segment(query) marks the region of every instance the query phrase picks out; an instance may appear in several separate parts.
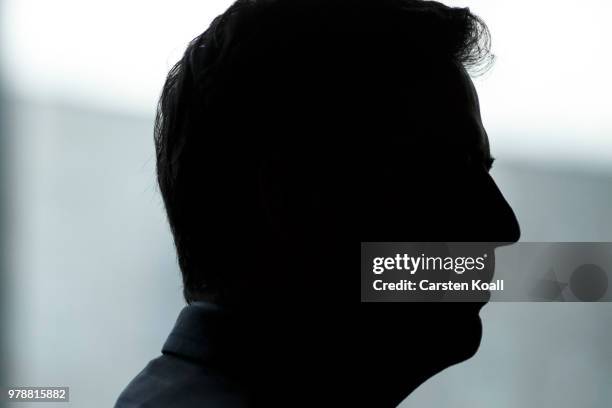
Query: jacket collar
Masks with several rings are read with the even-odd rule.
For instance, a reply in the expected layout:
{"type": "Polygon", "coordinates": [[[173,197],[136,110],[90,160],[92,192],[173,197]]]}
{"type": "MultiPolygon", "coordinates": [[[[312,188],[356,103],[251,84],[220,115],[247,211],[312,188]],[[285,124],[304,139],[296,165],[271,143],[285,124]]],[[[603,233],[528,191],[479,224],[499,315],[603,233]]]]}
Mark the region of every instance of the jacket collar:
{"type": "Polygon", "coordinates": [[[223,340],[227,334],[227,320],[222,307],[206,302],[194,302],[183,308],[179,315],[174,327],[162,348],[162,353],[198,361],[204,363],[208,363],[218,358],[220,349],[224,344],[223,340]]]}

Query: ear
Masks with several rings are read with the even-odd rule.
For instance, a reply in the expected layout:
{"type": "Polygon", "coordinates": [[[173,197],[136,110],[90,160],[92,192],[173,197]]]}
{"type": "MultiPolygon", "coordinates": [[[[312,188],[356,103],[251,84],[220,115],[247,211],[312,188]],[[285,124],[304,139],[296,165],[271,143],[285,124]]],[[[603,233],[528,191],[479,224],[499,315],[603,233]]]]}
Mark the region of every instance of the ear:
{"type": "Polygon", "coordinates": [[[273,159],[267,158],[260,161],[258,167],[259,200],[267,219],[277,228],[288,230],[289,234],[308,229],[321,221],[325,207],[325,199],[320,176],[310,169],[311,164],[303,160],[273,159]]]}
{"type": "Polygon", "coordinates": [[[283,181],[279,174],[281,170],[281,166],[277,159],[263,158],[258,163],[257,167],[259,200],[265,213],[271,216],[277,216],[287,208],[287,196],[284,190],[283,181]]]}
{"type": "Polygon", "coordinates": [[[283,226],[283,215],[286,211],[286,198],[283,192],[283,188],[279,179],[276,175],[277,170],[275,165],[267,158],[263,158],[257,162],[256,167],[258,200],[262,217],[263,228],[269,231],[274,237],[286,238],[286,232],[283,226]]]}

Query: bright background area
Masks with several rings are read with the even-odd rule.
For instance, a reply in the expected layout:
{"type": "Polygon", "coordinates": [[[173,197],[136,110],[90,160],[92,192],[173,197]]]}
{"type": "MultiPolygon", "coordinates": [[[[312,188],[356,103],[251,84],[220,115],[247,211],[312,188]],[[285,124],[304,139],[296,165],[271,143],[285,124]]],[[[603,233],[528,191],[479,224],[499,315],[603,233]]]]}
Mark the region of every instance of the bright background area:
{"type": "MultiPolygon", "coordinates": [[[[72,407],[110,407],[121,389],[158,352],[182,305],[179,275],[160,197],[155,186],[152,122],[156,100],[165,76],[190,39],[204,30],[213,17],[231,4],[227,1],[68,1],[0,0],[0,54],[2,65],[4,154],[10,170],[6,178],[8,267],[4,282],[7,327],[2,331],[8,354],[5,377],[12,385],[70,385],[72,407]]],[[[611,4],[603,1],[465,1],[451,4],[467,6],[483,17],[491,29],[497,62],[491,71],[475,81],[480,95],[483,116],[497,160],[493,174],[521,221],[524,241],[612,241],[612,124],[609,97],[612,93],[612,58],[609,51],[611,4]]],[[[417,390],[403,406],[504,407],[528,406],[605,408],[612,399],[612,306],[608,304],[490,304],[482,311],[485,333],[481,350],[474,359],[444,371],[417,390]]]]}

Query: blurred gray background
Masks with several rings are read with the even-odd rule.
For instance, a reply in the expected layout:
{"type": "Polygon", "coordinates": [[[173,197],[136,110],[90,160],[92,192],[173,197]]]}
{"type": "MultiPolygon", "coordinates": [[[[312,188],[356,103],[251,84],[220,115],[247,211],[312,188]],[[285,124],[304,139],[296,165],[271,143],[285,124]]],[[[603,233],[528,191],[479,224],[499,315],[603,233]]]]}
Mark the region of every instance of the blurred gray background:
{"type": "MultiPolygon", "coordinates": [[[[0,3],[3,106],[4,211],[5,272],[3,276],[3,372],[5,385],[66,385],[71,387],[71,407],[110,407],[123,387],[159,351],[183,304],[179,273],[161,199],[155,184],[152,124],[156,100],[166,73],[190,39],[205,29],[213,17],[229,5],[230,1],[67,1],[5,0],[0,3]]],[[[612,10],[608,2],[529,1],[465,1],[448,3],[469,7],[488,23],[498,61],[490,72],[474,81],[480,95],[483,116],[497,160],[492,173],[521,222],[523,241],[612,241],[612,129],[610,104],[612,61],[607,49],[612,28],[606,20],[612,10]]],[[[612,304],[494,303],[483,308],[484,335],[480,351],[473,359],[445,370],[420,387],[401,407],[515,407],[519,406],[607,408],[612,400],[612,304]]]]}

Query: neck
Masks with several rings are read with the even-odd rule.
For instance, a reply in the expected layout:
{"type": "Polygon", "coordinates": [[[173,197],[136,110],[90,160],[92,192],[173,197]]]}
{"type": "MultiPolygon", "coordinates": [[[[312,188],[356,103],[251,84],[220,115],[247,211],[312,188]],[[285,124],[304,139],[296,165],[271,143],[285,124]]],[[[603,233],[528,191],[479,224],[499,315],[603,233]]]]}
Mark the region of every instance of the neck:
{"type": "Polygon", "coordinates": [[[418,366],[418,359],[411,367],[393,365],[393,355],[387,355],[378,347],[363,344],[363,336],[351,328],[347,320],[332,320],[314,312],[310,316],[278,314],[277,309],[273,315],[259,312],[254,314],[227,315],[230,329],[225,338],[228,367],[264,406],[356,406],[383,408],[394,408],[409,394],[435,372],[418,366]]]}

